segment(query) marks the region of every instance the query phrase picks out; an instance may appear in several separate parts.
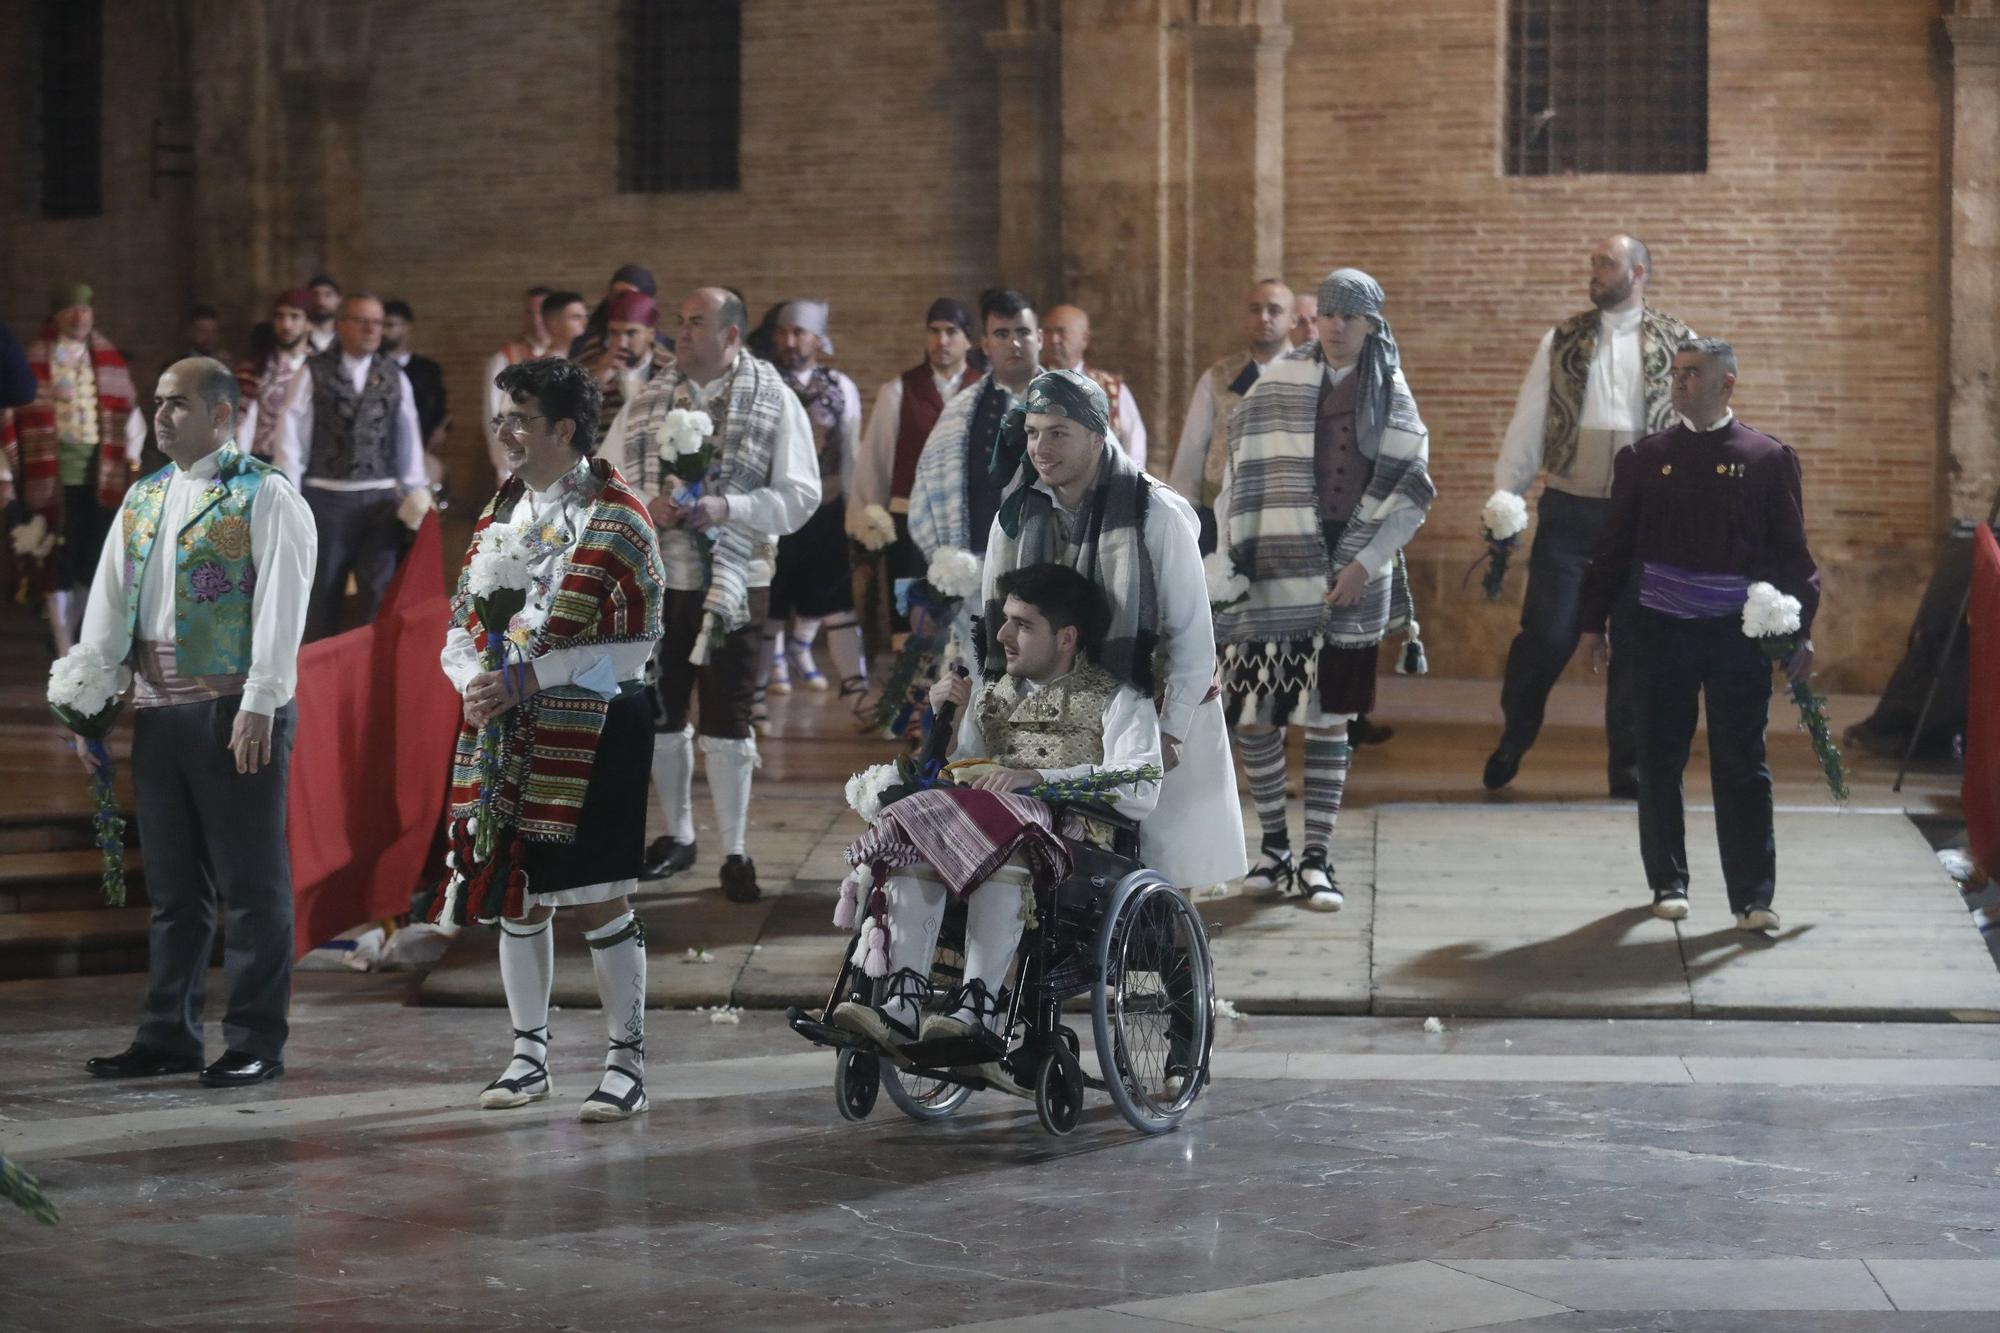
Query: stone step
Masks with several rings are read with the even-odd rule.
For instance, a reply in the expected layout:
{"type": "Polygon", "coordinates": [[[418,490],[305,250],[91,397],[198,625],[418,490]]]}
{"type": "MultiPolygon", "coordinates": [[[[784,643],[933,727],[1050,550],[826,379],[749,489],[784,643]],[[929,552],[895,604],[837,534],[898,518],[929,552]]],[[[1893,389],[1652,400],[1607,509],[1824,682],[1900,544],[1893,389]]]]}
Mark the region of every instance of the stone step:
{"type": "Polygon", "coordinates": [[[147,960],[148,909],[142,906],[88,910],[35,912],[0,916],[0,981],[145,971],[147,960]]]}
{"type": "MultiPolygon", "coordinates": [[[[85,911],[101,906],[101,856],[94,848],[87,847],[50,851],[0,853],[0,917],[31,913],[85,911]]],[[[125,856],[128,905],[138,907],[147,904],[143,881],[143,861],[138,851],[128,849],[125,856]]]]}
{"type": "MultiPolygon", "coordinates": [[[[0,815],[0,858],[18,854],[86,850],[92,848],[94,834],[91,814],[84,810],[10,814],[0,815]]],[[[130,811],[125,811],[128,844],[133,841],[133,817],[130,811]]]]}

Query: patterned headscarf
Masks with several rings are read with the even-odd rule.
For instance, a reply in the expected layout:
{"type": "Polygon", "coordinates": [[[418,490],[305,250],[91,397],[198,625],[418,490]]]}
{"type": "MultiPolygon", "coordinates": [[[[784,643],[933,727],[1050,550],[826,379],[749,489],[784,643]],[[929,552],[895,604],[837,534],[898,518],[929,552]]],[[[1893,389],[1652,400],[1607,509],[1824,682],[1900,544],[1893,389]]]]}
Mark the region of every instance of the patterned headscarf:
{"type": "Polygon", "coordinates": [[[1370,318],[1375,329],[1364,344],[1357,366],[1357,436],[1372,452],[1388,419],[1391,388],[1400,365],[1400,352],[1391,328],[1381,314],[1386,298],[1383,289],[1371,275],[1354,268],[1340,268],[1329,273],[1318,289],[1318,311],[1320,315],[1361,315],[1370,318]]]}
{"type": "Polygon", "coordinates": [[[1032,413],[1065,417],[1097,436],[1109,435],[1111,428],[1109,401],[1102,388],[1091,378],[1071,370],[1048,370],[1034,377],[1021,404],[1008,412],[995,438],[988,464],[989,479],[1003,489],[1013,484],[1018,474],[1020,487],[1003,502],[999,516],[1004,531],[1010,536],[1019,536],[1022,494],[1033,481],[1032,462],[1027,458],[1025,416],[1032,413]]]}

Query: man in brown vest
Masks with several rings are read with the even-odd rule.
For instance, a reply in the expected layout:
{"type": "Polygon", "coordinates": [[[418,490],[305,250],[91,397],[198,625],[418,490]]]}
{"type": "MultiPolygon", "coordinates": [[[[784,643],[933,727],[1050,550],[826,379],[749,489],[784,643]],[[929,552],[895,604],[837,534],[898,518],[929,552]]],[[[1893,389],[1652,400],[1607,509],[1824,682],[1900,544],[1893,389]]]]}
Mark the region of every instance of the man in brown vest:
{"type": "MultiPolygon", "coordinates": [[[[980,372],[969,365],[973,317],[968,307],[953,297],[939,297],[926,312],[926,359],[883,385],[858,445],[851,486],[852,502],[846,515],[849,534],[858,540],[865,529],[865,512],[874,505],[885,509],[893,519],[897,538],[885,551],[882,576],[887,579],[920,578],[925,572],[924,558],[909,534],[910,494],[924,445],[948,401],[980,379],[980,372]]],[[[893,596],[887,598],[898,639],[909,630],[907,616],[895,610],[893,596]]]]}
{"type": "Polygon", "coordinates": [[[1244,308],[1244,334],[1248,345],[1217,360],[1197,379],[1169,474],[1170,484],[1194,507],[1201,522],[1201,551],[1205,556],[1217,548],[1213,505],[1221,487],[1229,416],[1268,364],[1290,349],[1288,334],[1297,302],[1293,292],[1281,279],[1265,278],[1252,288],[1244,308]]]}
{"type": "MultiPolygon", "coordinates": [[[[1646,297],[1653,266],[1645,243],[1627,235],[1611,235],[1591,256],[1591,307],[1545,333],[1532,361],[1495,466],[1495,489],[1521,495],[1545,472],[1519,633],[1509,651],[1502,692],[1504,734],[1485,766],[1483,783],[1496,790],[1509,784],[1541,728],[1547,696],[1575,651],[1579,635],[1577,610],[1585,573],[1609,511],[1614,457],[1623,447],[1673,425],[1672,364],[1675,350],[1694,335],[1682,321],[1647,306],[1646,297]]],[[[1609,790],[1614,799],[1637,799],[1634,654],[1612,664],[1607,682],[1605,720],[1609,748],[1609,790]]],[[[1611,610],[1614,633],[1633,612],[1629,595],[1611,610]]]]}

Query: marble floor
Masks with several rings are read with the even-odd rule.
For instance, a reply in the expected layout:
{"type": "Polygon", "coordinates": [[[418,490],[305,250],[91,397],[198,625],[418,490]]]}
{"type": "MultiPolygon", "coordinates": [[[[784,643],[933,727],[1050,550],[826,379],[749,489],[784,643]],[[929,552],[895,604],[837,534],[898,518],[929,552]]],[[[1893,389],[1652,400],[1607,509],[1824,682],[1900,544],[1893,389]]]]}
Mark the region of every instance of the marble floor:
{"type": "Polygon", "coordinates": [[[652,1014],[649,1114],[621,1126],[584,1126],[573,1119],[602,1037],[594,1010],[555,1014],[557,1098],[520,1112],[480,1112],[471,1103],[500,1062],[506,1023],[499,1011],[411,1007],[407,979],[323,974],[302,976],[286,1080],[249,1091],[210,1093],[182,1078],[110,1085],[83,1076],[81,1059],[125,1043],[140,981],[105,978],[0,985],[9,1075],[0,1082],[0,1152],[34,1170],[65,1213],[59,1229],[0,1214],[0,1329],[816,1329],[1290,1330],[1747,1333],[1769,1329],[1988,1332],[2000,1326],[2000,1027],[1988,1025],[1504,1019],[1455,1022],[1432,1034],[1416,1019],[1257,1016],[1223,1023],[1211,1088],[1178,1132],[1143,1139],[1094,1099],[1072,1137],[1049,1138],[1026,1105],[984,1093],[949,1124],[917,1126],[883,1103],[866,1124],[842,1123],[831,1101],[831,1057],[803,1046],[771,1013],[719,1025],[688,1011],[652,1014]]]}

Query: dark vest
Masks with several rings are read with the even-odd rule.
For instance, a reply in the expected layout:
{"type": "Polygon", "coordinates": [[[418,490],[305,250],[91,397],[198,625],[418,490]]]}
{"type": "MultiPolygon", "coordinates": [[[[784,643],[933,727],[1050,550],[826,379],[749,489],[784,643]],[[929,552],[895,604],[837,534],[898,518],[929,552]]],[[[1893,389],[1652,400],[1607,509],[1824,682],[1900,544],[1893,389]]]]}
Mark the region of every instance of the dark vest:
{"type": "Polygon", "coordinates": [[[802,385],[788,372],[784,374],[785,383],[801,401],[812,429],[819,470],[823,505],[842,495],[842,459],[839,443],[844,423],[847,402],[838,373],[825,366],[816,366],[802,385]]]}
{"type": "Polygon", "coordinates": [[[371,358],[361,391],[357,394],[345,372],[338,344],[307,359],[305,365],[313,380],[313,428],[306,474],[325,480],[362,481],[393,479],[398,475],[395,432],[401,401],[402,373],[393,360],[378,352],[371,358]]]}
{"type": "Polygon", "coordinates": [[[1004,418],[1011,405],[1011,394],[996,381],[988,380],[974,406],[966,441],[965,475],[969,546],[973,554],[983,556],[990,531],[1004,497],[1004,482],[996,482],[990,475],[989,462],[1004,418]]]}
{"type": "MultiPolygon", "coordinates": [[[[918,463],[924,446],[944,407],[928,363],[922,363],[900,376],[903,389],[890,490],[890,499],[907,501],[912,492],[918,463]]],[[[961,391],[979,380],[980,373],[968,364],[958,382],[961,391]]]]}
{"type": "Polygon", "coordinates": [[[1315,429],[1314,470],[1321,520],[1341,524],[1350,519],[1365,493],[1373,469],[1359,449],[1356,432],[1356,414],[1359,376],[1358,371],[1331,385],[1322,380],[1315,429]]]}

